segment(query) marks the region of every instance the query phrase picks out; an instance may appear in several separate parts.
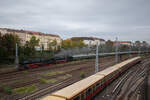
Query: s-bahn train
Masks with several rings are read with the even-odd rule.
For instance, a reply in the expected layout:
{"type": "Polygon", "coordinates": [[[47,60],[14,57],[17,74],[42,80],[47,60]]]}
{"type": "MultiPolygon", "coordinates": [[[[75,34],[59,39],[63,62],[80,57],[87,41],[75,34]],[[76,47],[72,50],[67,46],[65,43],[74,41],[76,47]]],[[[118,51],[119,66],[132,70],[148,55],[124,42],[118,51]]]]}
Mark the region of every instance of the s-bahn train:
{"type": "MultiPolygon", "coordinates": [[[[19,63],[19,70],[31,69],[36,68],[47,66],[50,66],[55,64],[59,64],[67,62],[79,60],[84,59],[90,59],[95,58],[95,54],[81,54],[79,55],[70,56],[62,57],[64,56],[60,57],[55,57],[47,59],[35,59],[23,61],[19,63]]],[[[113,53],[100,53],[99,56],[111,56],[115,55],[115,52],[111,52],[113,53]]],[[[129,52],[118,52],[118,55],[124,55],[129,53],[129,52]]],[[[130,52],[131,53],[133,54],[138,53],[137,51],[134,51],[130,52]]]]}
{"type": "Polygon", "coordinates": [[[108,85],[114,80],[118,77],[124,72],[132,66],[141,61],[141,57],[137,57],[130,59],[123,62],[110,67],[91,76],[86,78],[71,85],[55,92],[50,95],[43,98],[40,100],[91,100],[94,96],[108,85]]]}

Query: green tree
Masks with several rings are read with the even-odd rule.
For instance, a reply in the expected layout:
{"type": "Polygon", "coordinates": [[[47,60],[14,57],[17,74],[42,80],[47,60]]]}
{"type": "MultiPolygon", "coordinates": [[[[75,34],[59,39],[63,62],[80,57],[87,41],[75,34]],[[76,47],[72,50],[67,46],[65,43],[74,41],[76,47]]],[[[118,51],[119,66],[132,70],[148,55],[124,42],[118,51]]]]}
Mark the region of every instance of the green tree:
{"type": "Polygon", "coordinates": [[[24,50],[25,48],[24,52],[25,50],[25,55],[29,55],[27,56],[31,55],[35,55],[35,50],[36,46],[39,46],[39,41],[41,40],[35,38],[37,37],[33,36],[32,36],[30,40],[31,41],[26,41],[25,47],[24,50]]]}
{"type": "Polygon", "coordinates": [[[135,41],[136,46],[140,46],[141,44],[141,42],[139,41],[135,41]]]}
{"type": "Polygon", "coordinates": [[[109,40],[107,42],[106,40],[106,45],[109,46],[113,46],[113,41],[109,40]]]}
{"type": "Polygon", "coordinates": [[[109,40],[107,42],[106,40],[105,51],[108,52],[113,52],[115,49],[113,41],[109,40]]]}
{"type": "Polygon", "coordinates": [[[14,34],[6,34],[2,36],[1,37],[1,41],[0,39],[1,43],[0,43],[3,48],[3,51],[4,49],[7,54],[7,56],[14,56],[15,55],[16,47],[16,43],[17,43],[19,47],[20,45],[20,40],[21,40],[18,35],[14,34]]]}
{"type": "Polygon", "coordinates": [[[63,40],[62,43],[62,48],[66,49],[73,48],[81,48],[86,46],[83,41],[84,40],[76,40],[66,39],[68,40],[63,40]]]}
{"type": "Polygon", "coordinates": [[[56,40],[52,40],[54,41],[48,43],[48,45],[49,51],[57,51],[57,45],[58,45],[56,40]]]}
{"type": "Polygon", "coordinates": [[[15,62],[14,61],[16,48],[16,43],[17,43],[19,47],[20,45],[20,41],[21,39],[16,35],[12,33],[13,34],[6,34],[2,36],[0,32],[0,63],[8,63],[6,64],[11,63],[15,62]]]}

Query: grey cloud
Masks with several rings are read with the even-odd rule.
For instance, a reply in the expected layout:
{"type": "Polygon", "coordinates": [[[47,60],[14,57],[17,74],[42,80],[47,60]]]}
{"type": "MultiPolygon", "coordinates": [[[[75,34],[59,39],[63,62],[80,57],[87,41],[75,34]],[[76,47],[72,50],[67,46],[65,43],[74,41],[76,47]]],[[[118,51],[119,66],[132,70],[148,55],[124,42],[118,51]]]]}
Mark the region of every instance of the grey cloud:
{"type": "Polygon", "coordinates": [[[4,27],[29,30],[38,31],[49,33],[54,33],[60,35],[64,38],[68,38],[74,36],[95,36],[106,39],[114,39],[116,36],[123,40],[145,40],[150,42],[150,38],[146,35],[148,35],[150,31],[150,21],[149,19],[150,15],[149,11],[150,7],[149,8],[150,1],[148,0],[92,0],[37,0],[4,0],[6,1],[2,0],[0,2],[0,27],[4,27]]]}

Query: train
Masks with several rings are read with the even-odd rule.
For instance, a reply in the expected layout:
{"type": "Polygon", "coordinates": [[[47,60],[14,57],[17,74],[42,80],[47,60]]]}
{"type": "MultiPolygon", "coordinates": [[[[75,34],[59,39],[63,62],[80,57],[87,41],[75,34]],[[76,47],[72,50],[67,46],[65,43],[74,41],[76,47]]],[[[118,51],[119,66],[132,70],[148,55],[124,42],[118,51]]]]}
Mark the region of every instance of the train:
{"type": "MultiPolygon", "coordinates": [[[[19,68],[17,69],[22,70],[24,70],[36,68],[47,66],[50,66],[56,64],[60,64],[72,61],[75,61],[85,59],[90,59],[95,58],[95,54],[79,54],[81,55],[66,56],[56,57],[44,59],[36,59],[26,60],[19,63],[19,68]]],[[[105,56],[113,56],[117,53],[113,52],[111,53],[101,53],[98,55],[102,57],[105,56]]],[[[118,55],[123,55],[128,54],[130,53],[129,52],[118,52],[118,55]]],[[[130,52],[131,53],[134,54],[138,53],[138,51],[134,51],[130,52]]]]}
{"type": "Polygon", "coordinates": [[[47,66],[52,66],[50,65],[65,63],[71,61],[73,61],[73,57],[72,56],[68,56],[66,57],[56,57],[44,59],[39,59],[41,58],[36,59],[26,60],[19,63],[19,68],[17,69],[21,70],[24,70],[36,68],[47,66]]]}
{"type": "Polygon", "coordinates": [[[108,85],[122,74],[127,71],[130,67],[140,62],[141,62],[141,57],[135,57],[130,59],[129,59],[125,61],[110,67],[93,75],[90,76],[71,85],[59,90],[54,92],[51,94],[46,96],[46,97],[40,99],[43,100],[90,100],[97,94],[101,91],[108,85]]]}

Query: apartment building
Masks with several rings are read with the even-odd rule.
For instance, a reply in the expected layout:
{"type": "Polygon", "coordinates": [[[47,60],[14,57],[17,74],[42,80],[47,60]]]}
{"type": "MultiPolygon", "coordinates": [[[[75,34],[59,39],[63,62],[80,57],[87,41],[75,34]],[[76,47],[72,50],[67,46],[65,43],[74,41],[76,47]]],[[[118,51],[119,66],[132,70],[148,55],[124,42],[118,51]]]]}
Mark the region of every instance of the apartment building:
{"type": "Polygon", "coordinates": [[[0,31],[2,35],[7,34],[15,34],[19,36],[21,40],[21,44],[23,45],[27,42],[25,41],[29,41],[30,40],[32,36],[34,36],[41,41],[39,43],[39,46],[36,47],[37,50],[41,50],[40,49],[43,44],[44,50],[47,50],[48,48],[48,43],[54,41],[52,40],[56,40],[58,45],[61,45],[62,39],[61,40],[60,36],[52,34],[46,34],[41,32],[37,32],[22,30],[11,29],[5,28],[0,28],[0,31]]]}
{"type": "Polygon", "coordinates": [[[75,40],[83,40],[84,44],[88,45],[89,46],[96,46],[97,44],[100,45],[104,45],[105,44],[105,40],[103,39],[98,38],[94,37],[73,37],[70,39],[75,40]]]}

